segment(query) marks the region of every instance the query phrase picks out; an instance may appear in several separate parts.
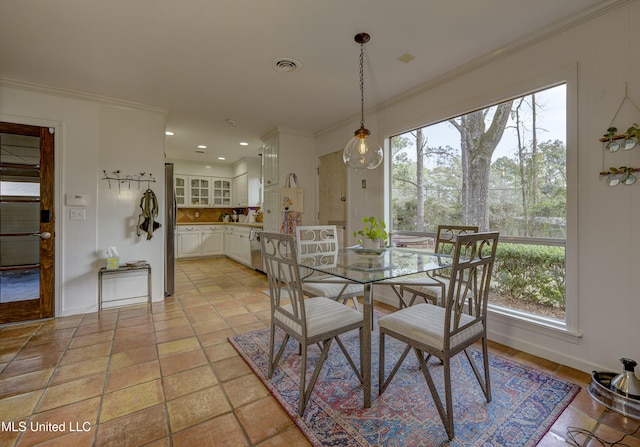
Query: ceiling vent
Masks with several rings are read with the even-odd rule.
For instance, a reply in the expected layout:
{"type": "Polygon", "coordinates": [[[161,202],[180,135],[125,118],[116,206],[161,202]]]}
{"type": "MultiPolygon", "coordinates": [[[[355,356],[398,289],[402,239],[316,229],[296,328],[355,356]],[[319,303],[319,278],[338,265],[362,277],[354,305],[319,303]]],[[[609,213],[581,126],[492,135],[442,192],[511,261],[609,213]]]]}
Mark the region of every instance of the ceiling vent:
{"type": "Polygon", "coordinates": [[[276,71],[284,73],[291,73],[299,70],[301,66],[300,62],[293,59],[287,58],[278,58],[273,61],[272,65],[276,71]]]}

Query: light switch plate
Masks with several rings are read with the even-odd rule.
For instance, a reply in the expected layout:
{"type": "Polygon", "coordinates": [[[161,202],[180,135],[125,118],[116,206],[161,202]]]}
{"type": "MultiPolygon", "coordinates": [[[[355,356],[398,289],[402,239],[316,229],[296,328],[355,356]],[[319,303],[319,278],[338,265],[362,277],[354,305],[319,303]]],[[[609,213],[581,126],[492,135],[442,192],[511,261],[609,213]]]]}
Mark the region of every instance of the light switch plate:
{"type": "Polygon", "coordinates": [[[85,209],[70,209],[69,212],[69,216],[70,220],[74,221],[86,220],[86,216],[85,209]]]}

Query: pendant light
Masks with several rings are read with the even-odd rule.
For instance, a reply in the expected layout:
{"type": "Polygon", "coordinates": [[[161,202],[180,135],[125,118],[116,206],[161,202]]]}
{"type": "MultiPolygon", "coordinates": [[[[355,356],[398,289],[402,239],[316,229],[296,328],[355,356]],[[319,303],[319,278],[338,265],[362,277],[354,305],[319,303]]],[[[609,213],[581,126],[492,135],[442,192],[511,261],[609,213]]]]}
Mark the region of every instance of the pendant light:
{"type": "Polygon", "coordinates": [[[361,115],[360,128],[355,131],[354,136],[346,145],[343,152],[343,161],[350,169],[374,169],[379,166],[383,158],[383,152],[381,148],[374,139],[370,138],[371,132],[364,127],[364,44],[370,40],[370,35],[366,33],[359,33],[354,38],[355,42],[360,44],[360,81],[361,103],[361,115]]]}

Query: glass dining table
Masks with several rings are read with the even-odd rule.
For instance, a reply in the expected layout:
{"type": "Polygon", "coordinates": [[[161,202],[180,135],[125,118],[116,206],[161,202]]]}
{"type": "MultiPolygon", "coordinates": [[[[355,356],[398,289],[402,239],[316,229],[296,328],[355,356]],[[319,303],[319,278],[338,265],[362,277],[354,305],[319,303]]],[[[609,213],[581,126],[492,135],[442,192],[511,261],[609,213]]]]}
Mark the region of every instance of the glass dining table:
{"type": "MultiPolygon", "coordinates": [[[[379,249],[344,248],[335,253],[317,253],[313,255],[307,255],[300,261],[300,265],[311,270],[335,277],[336,281],[344,280],[364,285],[363,315],[364,323],[363,339],[364,355],[362,361],[364,389],[364,407],[368,409],[371,405],[371,334],[373,327],[373,288],[374,284],[391,286],[399,297],[401,298],[395,286],[406,284],[403,278],[407,276],[425,272],[425,284],[433,284],[433,279],[427,276],[426,272],[439,270],[451,265],[452,259],[450,255],[437,254],[427,249],[417,249],[394,247],[379,249]]],[[[304,279],[313,281],[313,276],[304,279]]]]}

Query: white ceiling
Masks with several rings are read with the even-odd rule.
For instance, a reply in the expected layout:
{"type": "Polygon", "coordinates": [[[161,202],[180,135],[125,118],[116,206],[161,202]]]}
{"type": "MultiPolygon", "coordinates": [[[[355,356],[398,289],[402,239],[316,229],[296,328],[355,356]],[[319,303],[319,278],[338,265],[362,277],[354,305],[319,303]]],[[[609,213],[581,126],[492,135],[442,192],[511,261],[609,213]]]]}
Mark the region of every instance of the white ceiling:
{"type": "MultiPolygon", "coordinates": [[[[165,140],[168,157],[212,162],[221,154],[230,162],[247,155],[256,156],[261,146],[260,137],[277,126],[314,135],[360,114],[359,71],[359,45],[352,39],[358,32],[369,32],[371,40],[365,47],[365,107],[369,108],[424,85],[451,72],[558,29],[621,2],[615,0],[179,0],[0,0],[0,78],[32,83],[160,107],[168,110],[167,129],[176,133],[165,140]],[[275,71],[271,63],[278,58],[292,58],[301,63],[299,71],[284,74],[275,71]],[[407,52],[416,58],[407,64],[397,59],[407,52]],[[200,143],[208,146],[203,155],[194,152],[200,143]],[[227,125],[227,119],[236,121],[236,126],[227,125]],[[239,141],[250,143],[242,148],[239,141]]],[[[345,134],[345,142],[353,135],[345,134]]]]}

